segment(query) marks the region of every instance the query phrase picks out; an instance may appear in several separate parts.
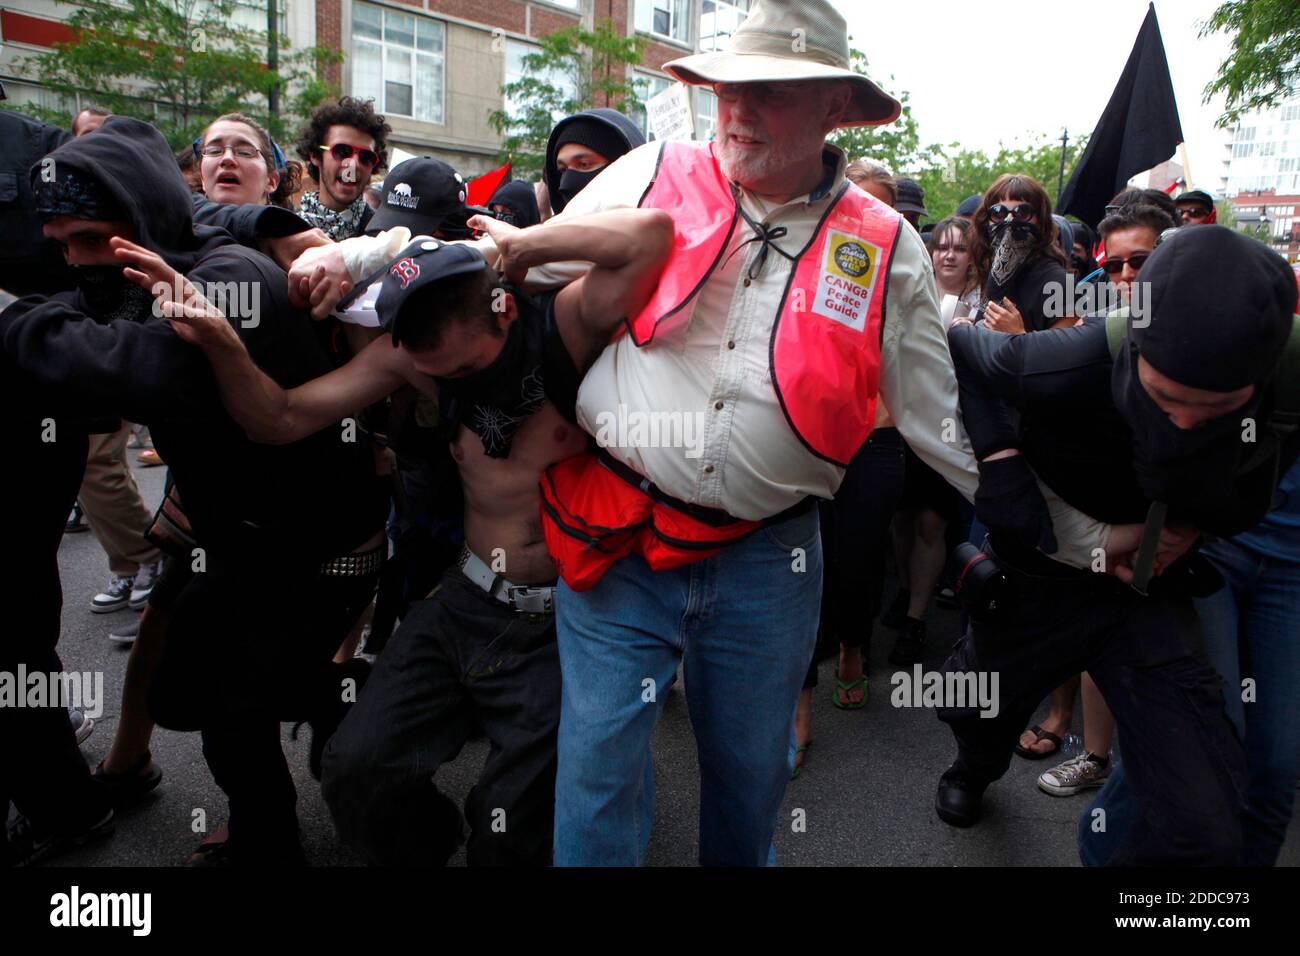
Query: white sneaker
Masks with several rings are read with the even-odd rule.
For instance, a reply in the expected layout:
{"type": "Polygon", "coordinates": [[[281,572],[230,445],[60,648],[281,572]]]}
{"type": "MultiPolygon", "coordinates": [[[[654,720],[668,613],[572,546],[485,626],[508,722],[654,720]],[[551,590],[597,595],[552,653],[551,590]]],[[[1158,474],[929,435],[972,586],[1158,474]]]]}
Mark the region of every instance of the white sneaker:
{"type": "Polygon", "coordinates": [[[1069,759],[1041,774],[1038,779],[1038,785],[1041,790],[1053,796],[1070,796],[1086,790],[1102,786],[1110,774],[1111,768],[1110,760],[1104,765],[1093,759],[1091,753],[1085,752],[1079,756],[1069,759]]]}
{"type": "Polygon", "coordinates": [[[119,610],[129,605],[135,576],[114,576],[105,591],[95,595],[92,601],[91,611],[95,613],[106,613],[119,610]]]}
{"type": "Polygon", "coordinates": [[[75,708],[69,707],[68,712],[70,723],[74,732],[77,744],[81,745],[92,734],[94,727],[94,721],[75,708]]]}
{"type": "Polygon", "coordinates": [[[158,576],[158,563],[140,566],[134,579],[129,598],[129,605],[132,609],[139,610],[143,608],[147,602],[158,576]]]}

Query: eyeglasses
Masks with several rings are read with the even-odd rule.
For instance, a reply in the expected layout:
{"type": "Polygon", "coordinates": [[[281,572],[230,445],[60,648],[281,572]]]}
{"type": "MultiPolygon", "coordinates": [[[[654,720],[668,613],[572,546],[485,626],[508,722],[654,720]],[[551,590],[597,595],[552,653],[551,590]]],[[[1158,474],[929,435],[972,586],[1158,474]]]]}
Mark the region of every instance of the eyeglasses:
{"type": "Polygon", "coordinates": [[[363,147],[359,147],[344,143],[338,143],[331,146],[320,145],[319,149],[330,153],[334,159],[341,163],[351,158],[355,153],[360,164],[372,169],[378,162],[378,155],[374,150],[363,147]]]}
{"type": "Polygon", "coordinates": [[[1178,207],[1180,218],[1185,222],[1192,219],[1201,219],[1209,216],[1210,211],[1202,207],[1190,206],[1178,207]]]}
{"type": "Polygon", "coordinates": [[[262,155],[262,151],[254,146],[244,144],[222,145],[213,143],[196,150],[203,157],[212,158],[223,157],[228,149],[233,152],[238,159],[250,160],[262,155]]]}
{"type": "Polygon", "coordinates": [[[1102,267],[1108,275],[1117,275],[1122,272],[1126,263],[1137,273],[1150,256],[1150,252],[1139,252],[1131,255],[1126,259],[1107,258],[1102,267]]]}
{"type": "Polygon", "coordinates": [[[1001,202],[989,207],[987,213],[988,221],[994,224],[1000,224],[1010,215],[1013,222],[1022,223],[1030,221],[1035,215],[1034,207],[1027,203],[1021,203],[1011,208],[1001,202]]]}
{"type": "Polygon", "coordinates": [[[713,89],[718,99],[729,104],[733,104],[739,101],[743,93],[747,93],[759,103],[770,106],[785,106],[796,100],[806,89],[806,82],[796,81],[784,83],[754,82],[742,83],[714,83],[713,89]]]}

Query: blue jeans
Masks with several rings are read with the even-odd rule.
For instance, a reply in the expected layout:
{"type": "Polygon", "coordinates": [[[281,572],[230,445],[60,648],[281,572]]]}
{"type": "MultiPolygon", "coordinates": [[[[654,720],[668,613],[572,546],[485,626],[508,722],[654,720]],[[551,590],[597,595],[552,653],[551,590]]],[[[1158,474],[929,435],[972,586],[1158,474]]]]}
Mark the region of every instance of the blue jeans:
{"type": "MultiPolygon", "coordinates": [[[[1196,603],[1205,636],[1206,656],[1225,681],[1225,709],[1246,744],[1248,783],[1243,829],[1245,866],[1273,866],[1285,840],[1293,809],[1297,772],[1300,767],[1300,565],[1268,558],[1229,540],[1216,542],[1202,551],[1226,579],[1227,587],[1196,603]],[[1242,676],[1254,678],[1254,701],[1243,704],[1242,676]]],[[[1079,823],[1081,857],[1086,865],[1098,865],[1106,859],[1110,839],[1120,840],[1137,808],[1121,766],[1116,768],[1079,823]],[[1106,810],[1106,836],[1091,832],[1093,809],[1106,810]]]]}
{"type": "Polygon", "coordinates": [[[653,770],[649,743],[667,688],[681,659],[701,773],[699,861],[705,865],[766,865],[790,769],[789,753],[795,703],[814,648],[821,596],[822,562],[817,510],[762,529],[706,560],[656,574],[636,555],[618,561],[592,589],[577,593],[564,586],[557,597],[557,625],[563,686],[559,732],[554,853],[556,865],[636,865],[643,862],[653,815],[653,770]]]}

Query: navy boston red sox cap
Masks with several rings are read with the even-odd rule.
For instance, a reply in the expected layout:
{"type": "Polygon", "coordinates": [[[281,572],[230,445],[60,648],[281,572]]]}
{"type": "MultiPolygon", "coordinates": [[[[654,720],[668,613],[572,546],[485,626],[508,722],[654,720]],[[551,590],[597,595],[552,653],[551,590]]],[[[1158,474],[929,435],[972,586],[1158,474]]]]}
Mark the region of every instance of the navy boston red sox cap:
{"type": "Polygon", "coordinates": [[[420,321],[419,310],[405,308],[417,292],[447,278],[487,269],[487,260],[471,245],[460,243],[445,243],[435,239],[422,239],[411,243],[390,263],[384,276],[376,307],[380,327],[391,334],[395,348],[401,339],[400,329],[420,321]]]}

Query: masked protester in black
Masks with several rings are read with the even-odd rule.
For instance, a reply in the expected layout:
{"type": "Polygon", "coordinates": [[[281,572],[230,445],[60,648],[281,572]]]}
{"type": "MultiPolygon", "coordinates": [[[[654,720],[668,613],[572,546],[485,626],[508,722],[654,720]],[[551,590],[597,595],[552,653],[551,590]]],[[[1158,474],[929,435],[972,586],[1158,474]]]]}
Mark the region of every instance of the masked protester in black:
{"type": "Polygon", "coordinates": [[[646,141],[634,123],[621,113],[609,108],[597,108],[564,118],[554,127],[548,140],[543,176],[548,192],[552,211],[557,214],[610,163],[646,141]],[[568,156],[561,153],[577,153],[577,159],[571,162],[568,156]],[[571,150],[564,149],[572,143],[571,150]]]}
{"type": "Polygon", "coordinates": [[[1273,487],[1300,451],[1295,432],[1282,441],[1268,424],[1276,365],[1292,327],[1296,285],[1284,263],[1259,243],[1219,227],[1182,231],[1156,249],[1141,271],[1150,296],[1113,359],[1104,320],[1035,335],[1000,336],[967,324],[955,325],[948,335],[961,389],[963,416],[994,500],[980,514],[990,528],[988,543],[1009,579],[1011,599],[994,618],[976,619],[945,665],[948,673],[991,672],[1000,676],[999,712],[993,718],[955,707],[940,712],[958,739],[959,757],[940,782],[935,808],[945,821],[962,827],[977,822],[983,790],[1006,770],[1017,735],[1043,696],[1069,675],[1088,670],[1116,717],[1130,783],[1143,811],[1108,863],[1232,865],[1240,855],[1244,757],[1224,710],[1221,679],[1200,654],[1200,630],[1190,597],[1218,589],[1219,578],[1194,552],[1160,558],[1146,597],[1111,576],[1063,569],[1033,554],[1041,525],[1033,471],[1071,504],[1117,526],[1144,521],[1153,500],[1168,505],[1167,525],[1226,537],[1254,526],[1271,507],[1273,487]],[[1022,417],[1018,435],[1002,402],[1014,403],[1022,417]],[[1257,423],[1257,440],[1245,442],[1245,421],[1257,423]]]}
{"type": "Polygon", "coordinates": [[[526,228],[540,223],[540,216],[535,189],[530,183],[515,181],[503,185],[494,193],[488,204],[488,208],[497,219],[520,228],[526,228]]]}
{"type": "MultiPolygon", "coordinates": [[[[279,743],[279,720],[311,718],[321,747],[364,674],[351,666],[333,666],[329,661],[372,592],[381,557],[375,550],[386,509],[367,454],[333,427],[285,447],[254,445],[225,413],[208,365],[201,352],[183,343],[143,289],[99,266],[80,272],[76,291],[19,300],[0,316],[0,343],[9,361],[80,414],[114,414],[147,424],[181,488],[199,552],[188,556],[199,573],[176,598],[163,657],[149,698],[154,718],[165,728],[202,731],[205,758],[231,804],[230,839],[217,855],[229,862],[300,863],[293,784],[279,743]]],[[[152,251],[201,288],[227,283],[227,319],[270,375],[289,386],[312,379],[331,368],[304,314],[288,305],[286,275],[261,254],[236,244],[222,230],[192,225],[190,194],[160,133],[138,120],[112,116],[99,130],[52,152],[54,178],[46,183],[33,171],[37,207],[47,227],[69,243],[69,257],[91,258],[72,232],[117,233],[152,251]]]]}

